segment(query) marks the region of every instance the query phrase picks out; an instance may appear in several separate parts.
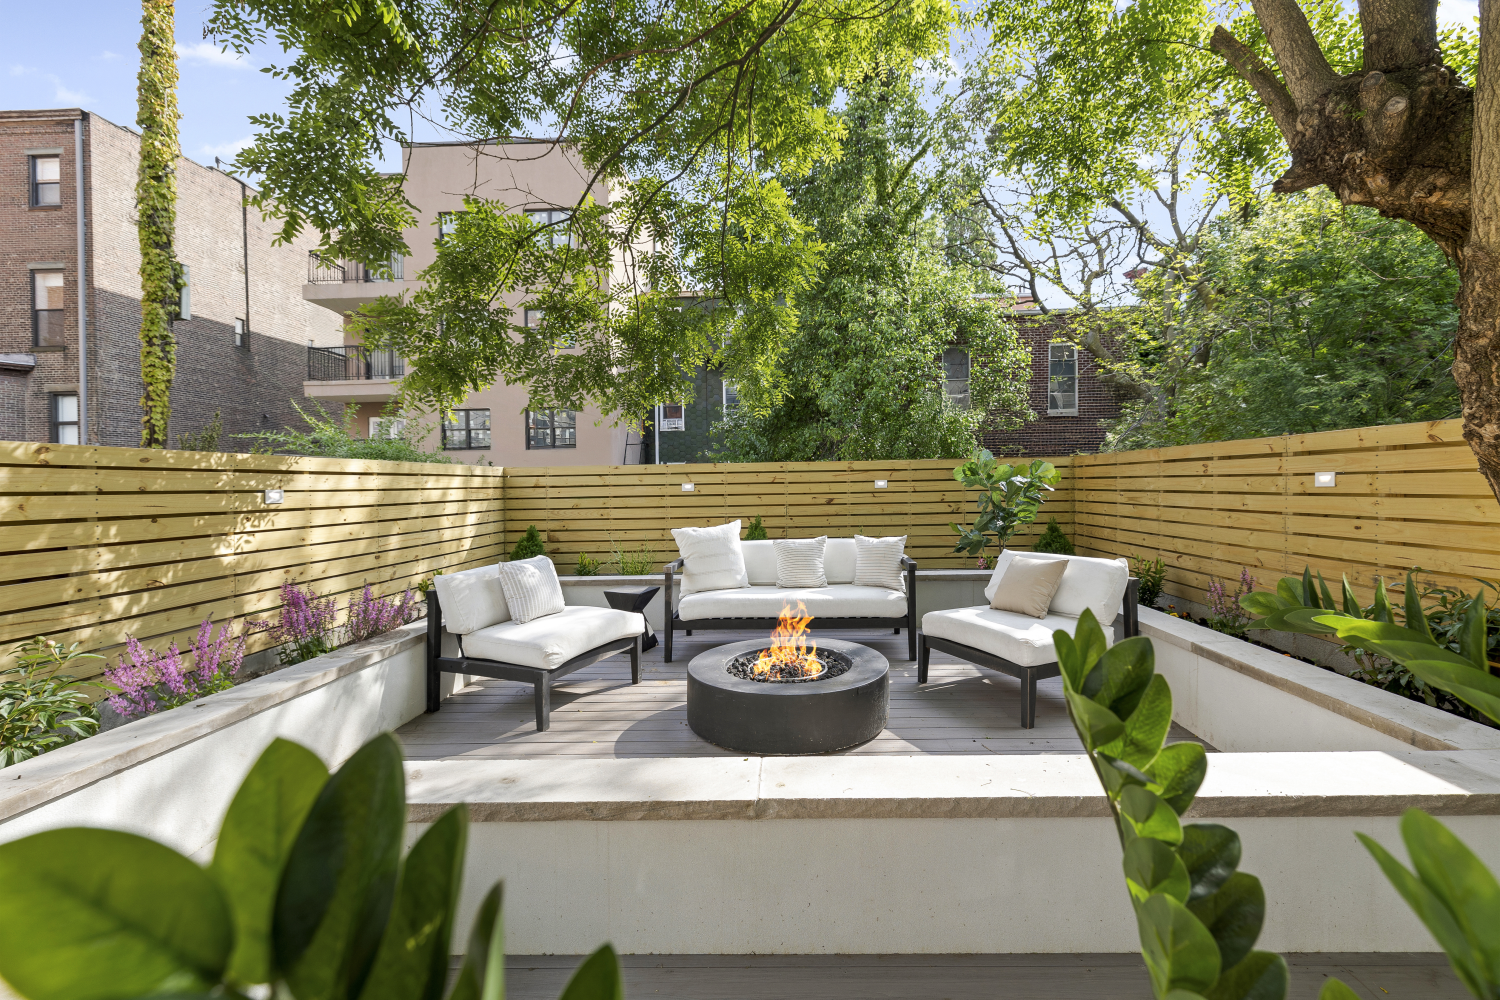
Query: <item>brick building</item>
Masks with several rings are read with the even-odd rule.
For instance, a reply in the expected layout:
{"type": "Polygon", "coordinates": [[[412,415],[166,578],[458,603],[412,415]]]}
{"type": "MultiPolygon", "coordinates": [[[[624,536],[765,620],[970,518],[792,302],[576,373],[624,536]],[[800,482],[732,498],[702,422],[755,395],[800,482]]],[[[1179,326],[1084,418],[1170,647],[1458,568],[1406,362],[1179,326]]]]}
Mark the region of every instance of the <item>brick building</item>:
{"type": "MultiPolygon", "coordinates": [[[[139,261],[134,195],[140,135],[78,108],[40,111],[0,111],[0,440],[82,442],[135,447],[140,441],[139,261]],[[84,357],[80,358],[80,306],[83,311],[84,357]],[[82,167],[82,212],[78,196],[80,152],[82,167]],[[79,411],[86,412],[87,428],[79,428],[79,411]],[[84,274],[80,297],[80,247],[84,274]]],[[[274,227],[245,205],[246,187],[223,172],[180,158],[175,251],[188,273],[184,318],[176,323],[176,376],[172,392],[171,439],[202,429],[219,412],[226,436],[298,423],[290,400],[301,400],[308,344],[331,345],[343,341],[340,318],[304,301],[301,292],[311,240],[273,247],[274,227]]],[[[227,436],[219,446],[235,447],[227,436]]]]}

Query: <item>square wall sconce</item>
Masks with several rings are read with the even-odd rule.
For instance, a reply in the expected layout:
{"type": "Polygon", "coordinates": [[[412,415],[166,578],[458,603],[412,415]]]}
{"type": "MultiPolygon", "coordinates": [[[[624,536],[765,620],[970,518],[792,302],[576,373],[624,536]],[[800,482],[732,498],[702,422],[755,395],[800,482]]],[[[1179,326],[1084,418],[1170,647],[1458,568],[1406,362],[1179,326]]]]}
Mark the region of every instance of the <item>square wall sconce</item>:
{"type": "Polygon", "coordinates": [[[695,484],[690,482],[685,482],[681,484],[681,490],[684,492],[695,492],[695,484]]]}
{"type": "Polygon", "coordinates": [[[888,485],[888,481],[884,479],[874,480],[874,488],[879,489],[885,489],[888,485]]]}
{"type": "Polygon", "coordinates": [[[1336,487],[1336,472],[1319,472],[1315,474],[1315,479],[1314,486],[1320,488],[1331,488],[1336,487]]]}
{"type": "Polygon", "coordinates": [[[284,489],[268,489],[264,491],[264,502],[268,504],[280,504],[284,502],[284,489]]]}

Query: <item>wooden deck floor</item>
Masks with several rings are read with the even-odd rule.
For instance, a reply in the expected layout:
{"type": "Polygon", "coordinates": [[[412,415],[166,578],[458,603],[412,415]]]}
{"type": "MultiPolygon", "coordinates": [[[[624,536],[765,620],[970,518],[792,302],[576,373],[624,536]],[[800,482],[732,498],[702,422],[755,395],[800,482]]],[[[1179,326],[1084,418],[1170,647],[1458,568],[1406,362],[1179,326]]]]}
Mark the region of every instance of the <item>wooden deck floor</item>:
{"type": "MultiPolygon", "coordinates": [[[[482,758],[531,758],[562,755],[605,758],[731,755],[691,732],[686,721],[686,666],[694,655],[721,644],[757,637],[752,633],[712,632],[675,638],[674,663],[663,663],[660,644],[644,656],[641,685],[631,685],[628,657],[615,657],[569,675],[554,688],[550,730],[536,733],[531,687],[520,683],[482,680],[445,701],[440,712],[419,717],[398,730],[409,759],[482,758]]],[[[928,684],[917,687],[915,663],[907,659],[907,637],[881,632],[840,631],[829,635],[878,648],[891,662],[890,714],[888,726],[875,740],[845,752],[856,754],[956,754],[1077,753],[1083,751],[1067,717],[1060,677],[1039,683],[1037,725],[1031,730],[1020,729],[1020,684],[1014,678],[933,653],[928,684]]],[[[1198,740],[1194,735],[1174,724],[1169,741],[1198,740]]]]}

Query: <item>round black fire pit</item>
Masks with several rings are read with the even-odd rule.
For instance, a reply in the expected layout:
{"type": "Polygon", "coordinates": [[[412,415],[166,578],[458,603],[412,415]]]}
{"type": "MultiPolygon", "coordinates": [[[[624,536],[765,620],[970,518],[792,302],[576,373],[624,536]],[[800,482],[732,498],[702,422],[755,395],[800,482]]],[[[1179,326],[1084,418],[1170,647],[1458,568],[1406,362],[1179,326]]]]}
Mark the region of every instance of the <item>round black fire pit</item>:
{"type": "Polygon", "coordinates": [[[687,720],[695,733],[716,745],[742,752],[777,755],[812,754],[834,751],[861,744],[877,736],[887,722],[889,693],[888,660],[877,651],[845,640],[817,639],[818,650],[834,654],[826,659],[835,666],[822,677],[783,682],[751,680],[736,676],[730,671],[736,660],[769,647],[769,640],[750,640],[721,646],[696,656],[688,666],[687,720]]]}

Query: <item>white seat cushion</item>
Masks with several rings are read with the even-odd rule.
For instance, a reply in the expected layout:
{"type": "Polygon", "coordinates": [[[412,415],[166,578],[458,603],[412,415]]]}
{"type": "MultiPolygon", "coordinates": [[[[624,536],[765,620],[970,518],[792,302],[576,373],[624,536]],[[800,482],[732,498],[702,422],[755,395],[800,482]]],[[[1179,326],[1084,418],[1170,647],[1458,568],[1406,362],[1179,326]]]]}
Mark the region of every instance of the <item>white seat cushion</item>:
{"type": "MultiPolygon", "coordinates": [[[[1040,619],[1013,612],[999,611],[986,606],[928,612],[922,619],[922,630],[926,635],[970,646],[1003,658],[1021,666],[1036,666],[1057,660],[1053,638],[1054,631],[1061,630],[1073,635],[1078,623],[1078,617],[1051,613],[1040,619]]],[[[1105,629],[1106,643],[1112,643],[1111,630],[1105,629]]]]}
{"type": "Polygon", "coordinates": [[[642,614],[613,609],[570,605],[564,611],[534,619],[524,623],[513,621],[491,626],[463,637],[463,649],[466,656],[552,670],[588,650],[610,641],[642,634],[647,626],[642,614]]]}
{"type": "Polygon", "coordinates": [[[434,579],[445,629],[456,634],[467,634],[489,626],[507,621],[512,617],[499,580],[499,566],[492,564],[454,573],[439,573],[434,579]]]}
{"type": "MultiPolygon", "coordinates": [[[[1127,560],[1063,555],[1048,553],[1023,553],[1029,557],[1067,560],[1068,566],[1050,603],[1050,613],[1077,617],[1087,608],[1092,609],[1097,620],[1106,630],[1120,612],[1130,573],[1127,560]]],[[[992,601],[999,582],[1010,563],[1021,552],[1008,549],[999,555],[991,578],[984,591],[986,601],[992,601]]]]}
{"type": "Polygon", "coordinates": [[[685,621],[719,618],[776,618],[788,603],[794,610],[799,600],[805,605],[807,613],[815,616],[812,628],[817,629],[817,617],[900,618],[906,615],[907,603],[905,594],[883,588],[857,586],[850,584],[831,584],[827,587],[802,589],[755,586],[734,590],[723,590],[685,596],[679,601],[678,614],[685,621]]]}

